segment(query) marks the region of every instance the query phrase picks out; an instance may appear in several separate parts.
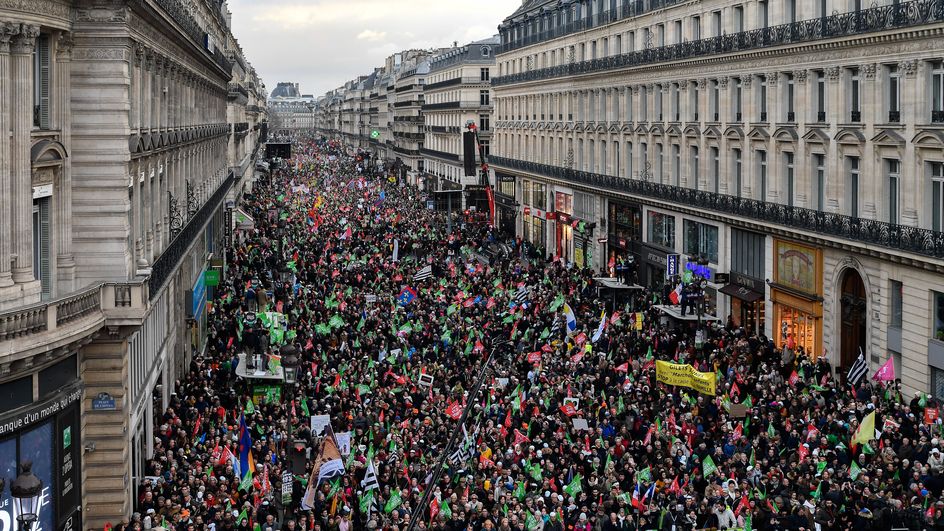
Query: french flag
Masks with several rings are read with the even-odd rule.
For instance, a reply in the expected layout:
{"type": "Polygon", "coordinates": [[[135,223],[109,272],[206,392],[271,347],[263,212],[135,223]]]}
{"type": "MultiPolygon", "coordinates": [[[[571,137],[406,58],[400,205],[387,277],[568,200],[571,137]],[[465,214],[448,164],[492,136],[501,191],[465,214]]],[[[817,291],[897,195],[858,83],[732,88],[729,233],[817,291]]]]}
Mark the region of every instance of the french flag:
{"type": "Polygon", "coordinates": [[[637,483],[633,492],[631,501],[631,505],[635,508],[641,511],[645,510],[645,505],[641,496],[639,487],[639,483],[637,483]]]}
{"type": "Polygon", "coordinates": [[[682,292],[682,283],[679,283],[675,289],[669,293],[669,298],[673,305],[679,305],[682,292]]]}

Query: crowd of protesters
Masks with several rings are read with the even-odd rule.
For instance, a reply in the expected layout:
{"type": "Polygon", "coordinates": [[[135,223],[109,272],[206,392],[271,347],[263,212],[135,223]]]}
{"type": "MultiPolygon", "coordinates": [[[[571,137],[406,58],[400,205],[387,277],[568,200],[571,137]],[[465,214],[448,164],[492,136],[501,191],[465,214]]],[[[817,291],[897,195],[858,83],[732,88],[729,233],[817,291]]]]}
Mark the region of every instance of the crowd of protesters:
{"type": "Polygon", "coordinates": [[[594,272],[522,252],[520,241],[500,241],[485,224],[446,222],[445,214],[427,208],[422,193],[335,141],[301,137],[294,142],[294,157],[258,180],[241,205],[255,222],[227,254],[228,270],[208,307],[208,341],[157,420],[155,450],[129,526],[137,528],[303,530],[408,529],[414,516],[416,528],[443,530],[806,529],[813,530],[944,529],[944,459],[937,401],[922,394],[902,398],[897,380],[876,382],[865,376],[854,388],[822,356],[776,349],[771,339],[728,325],[711,328],[697,349],[691,331],[664,325],[646,299],[612,309],[597,293],[594,272]],[[235,374],[240,353],[259,351],[277,355],[286,343],[298,348],[297,382],[276,396],[253,395],[253,384],[235,374]],[[717,377],[715,397],[656,381],[655,360],[686,364],[717,377]],[[309,468],[330,434],[352,434],[343,476],[319,482],[309,468]],[[254,465],[250,481],[234,468],[247,431],[254,465]],[[873,413],[876,431],[852,444],[863,420],[873,413]],[[330,431],[313,433],[311,415],[329,415],[330,431]],[[282,476],[293,471],[291,502],[282,504],[282,476]],[[309,449],[301,471],[292,462],[296,444],[309,449]],[[272,313],[284,315],[285,326],[267,328],[272,313]],[[311,508],[302,503],[309,488],[316,492],[311,508]],[[414,514],[429,489],[428,504],[414,514]]]}

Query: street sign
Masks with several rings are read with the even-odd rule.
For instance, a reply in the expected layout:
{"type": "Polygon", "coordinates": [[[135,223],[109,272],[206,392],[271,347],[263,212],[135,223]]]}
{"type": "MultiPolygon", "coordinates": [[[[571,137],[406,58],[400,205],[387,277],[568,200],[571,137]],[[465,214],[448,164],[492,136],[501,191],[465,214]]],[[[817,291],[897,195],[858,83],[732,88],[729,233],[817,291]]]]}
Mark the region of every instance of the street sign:
{"type": "Polygon", "coordinates": [[[108,392],[100,392],[92,401],[92,410],[103,410],[107,411],[116,409],[116,401],[108,392]]]}
{"type": "Polygon", "coordinates": [[[679,254],[668,254],[666,258],[667,262],[666,273],[668,277],[674,276],[679,274],[679,254]]]}

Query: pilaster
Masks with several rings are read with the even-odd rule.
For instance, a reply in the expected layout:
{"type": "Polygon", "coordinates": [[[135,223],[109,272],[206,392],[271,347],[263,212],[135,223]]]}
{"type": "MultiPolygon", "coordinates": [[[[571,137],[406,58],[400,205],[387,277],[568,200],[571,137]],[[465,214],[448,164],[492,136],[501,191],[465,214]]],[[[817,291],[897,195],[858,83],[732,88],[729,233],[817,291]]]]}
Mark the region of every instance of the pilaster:
{"type": "MultiPolygon", "coordinates": [[[[11,127],[12,89],[8,81],[10,74],[10,42],[20,29],[19,25],[8,22],[0,22],[0,86],[0,131],[9,131],[11,127]]],[[[9,201],[0,201],[0,289],[9,287],[14,285],[11,269],[12,263],[12,216],[11,205],[9,201]]],[[[10,152],[11,147],[8,138],[0,138],[0,197],[11,197],[12,191],[10,152]]]]}
{"type": "Polygon", "coordinates": [[[36,281],[33,276],[32,205],[31,162],[30,156],[33,104],[32,105],[33,83],[33,61],[32,56],[39,33],[39,25],[22,25],[19,32],[13,39],[11,46],[12,118],[11,122],[12,144],[12,217],[11,228],[13,235],[13,251],[15,255],[13,269],[13,280],[18,284],[28,284],[36,281]]]}

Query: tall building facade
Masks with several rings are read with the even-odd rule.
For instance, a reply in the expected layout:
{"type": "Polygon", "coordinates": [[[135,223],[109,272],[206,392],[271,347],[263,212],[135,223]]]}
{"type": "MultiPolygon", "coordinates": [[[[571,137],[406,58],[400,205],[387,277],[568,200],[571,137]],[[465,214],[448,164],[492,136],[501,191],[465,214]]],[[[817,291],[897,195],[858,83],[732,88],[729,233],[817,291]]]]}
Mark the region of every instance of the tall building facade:
{"type": "Polygon", "coordinates": [[[681,266],[708,261],[710,313],[771,336],[779,346],[790,339],[816,355],[825,355],[843,375],[861,350],[873,368],[892,357],[905,388],[944,394],[944,117],[944,4],[938,0],[860,2],[784,0],[705,1],[633,0],[526,1],[502,23],[497,75],[492,78],[496,111],[492,164],[496,182],[517,197],[517,232],[547,254],[606,271],[618,260],[632,263],[636,283],[663,288],[672,255],[681,255],[681,266]]]}
{"type": "Polygon", "coordinates": [[[424,89],[424,102],[422,107],[425,136],[421,152],[424,159],[424,171],[438,179],[437,190],[462,189],[467,186],[477,186],[481,184],[478,174],[478,164],[474,164],[475,174],[467,177],[464,165],[463,135],[469,123],[475,124],[478,130],[479,139],[486,153],[490,150],[492,110],[490,77],[495,64],[495,54],[499,41],[497,36],[445,51],[430,60],[430,69],[424,89]]]}
{"type": "MultiPolygon", "coordinates": [[[[253,159],[265,122],[265,90],[231,33],[225,4],[207,0],[149,0],[141,1],[37,0],[0,3],[0,130],[11,132],[0,141],[0,477],[15,478],[23,461],[31,461],[45,488],[40,524],[43,529],[92,529],[129,516],[137,486],[143,480],[145,459],[153,452],[154,415],[167,405],[175,380],[206,343],[205,303],[220,270],[226,230],[225,200],[236,200],[242,182],[252,179],[253,159]]],[[[0,517],[11,522],[10,481],[0,495],[0,517]]]]}

